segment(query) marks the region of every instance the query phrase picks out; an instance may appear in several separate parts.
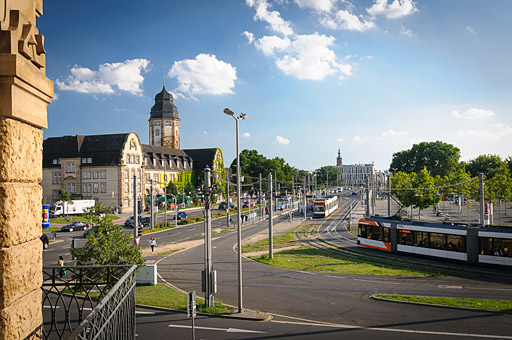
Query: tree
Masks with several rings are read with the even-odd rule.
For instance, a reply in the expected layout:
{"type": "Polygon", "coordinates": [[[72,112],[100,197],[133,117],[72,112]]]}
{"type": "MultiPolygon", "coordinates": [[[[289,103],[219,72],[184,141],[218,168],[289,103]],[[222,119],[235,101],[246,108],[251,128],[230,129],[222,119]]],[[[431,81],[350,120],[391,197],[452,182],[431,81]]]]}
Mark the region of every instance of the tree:
{"type": "MultiPolygon", "coordinates": [[[[64,189],[62,189],[59,198],[62,202],[66,202],[66,203],[70,204],[73,202],[71,198],[71,193],[64,189]]],[[[65,209],[65,212],[67,216],[67,209],[65,209]]]]}
{"type": "Polygon", "coordinates": [[[409,173],[420,173],[425,167],[433,177],[440,175],[442,177],[447,176],[450,172],[455,171],[461,167],[460,160],[460,149],[450,144],[439,141],[435,142],[422,142],[418,144],[414,144],[411,149],[398,152],[393,154],[393,158],[390,167],[391,170],[409,173]]]}
{"type": "Polygon", "coordinates": [[[494,170],[494,176],[485,182],[485,191],[484,189],[485,200],[494,203],[498,202],[501,210],[501,201],[509,201],[512,194],[512,180],[510,175],[510,171],[507,165],[504,162],[500,167],[494,170]]]}
{"type": "Polygon", "coordinates": [[[134,245],[130,234],[125,234],[122,227],[114,224],[106,219],[106,216],[101,213],[105,208],[97,205],[98,209],[91,209],[91,218],[99,224],[93,231],[87,234],[87,242],[83,248],[71,248],[71,255],[75,258],[77,265],[112,265],[135,264],[140,267],[145,264],[139,247],[134,245]]]}
{"type": "Polygon", "coordinates": [[[324,166],[314,171],[314,173],[317,177],[317,183],[323,185],[327,185],[327,179],[330,186],[336,185],[337,181],[341,176],[341,170],[338,168],[334,166],[324,166]]]}
{"type": "Polygon", "coordinates": [[[484,173],[485,177],[488,179],[492,178],[497,170],[503,165],[506,164],[501,158],[500,156],[496,155],[480,155],[474,159],[467,162],[466,165],[466,170],[470,173],[472,177],[477,177],[480,173],[484,173]]]}

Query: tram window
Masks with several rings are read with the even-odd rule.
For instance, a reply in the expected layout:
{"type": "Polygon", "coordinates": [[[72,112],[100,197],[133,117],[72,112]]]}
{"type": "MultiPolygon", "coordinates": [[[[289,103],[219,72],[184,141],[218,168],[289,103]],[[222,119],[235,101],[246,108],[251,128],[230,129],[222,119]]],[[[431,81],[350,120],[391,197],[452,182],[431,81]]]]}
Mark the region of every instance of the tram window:
{"type": "Polygon", "coordinates": [[[466,252],[466,241],[465,236],[461,235],[447,235],[447,250],[451,251],[460,252],[466,252]]]}
{"type": "Polygon", "coordinates": [[[365,225],[359,225],[359,235],[357,236],[364,238],[368,237],[367,236],[367,230],[365,225]]]}
{"type": "Polygon", "coordinates": [[[416,231],[415,233],[414,231],[414,246],[423,247],[429,247],[428,234],[427,232],[416,231]]]}
{"type": "Polygon", "coordinates": [[[446,234],[436,233],[430,233],[430,248],[435,249],[447,250],[446,249],[446,234]]]}
{"type": "Polygon", "coordinates": [[[382,228],[383,236],[383,241],[385,242],[389,242],[390,240],[389,228],[382,228]]]}
{"type": "Polygon", "coordinates": [[[482,237],[480,239],[480,254],[483,255],[494,255],[492,242],[493,240],[492,238],[482,237]]]}
{"type": "Polygon", "coordinates": [[[506,239],[494,238],[494,242],[493,247],[494,253],[493,255],[497,256],[512,257],[512,240],[506,239]]]}
{"type": "Polygon", "coordinates": [[[382,229],[383,228],[374,226],[373,229],[373,235],[372,239],[377,240],[382,240],[382,229]]]}
{"type": "Polygon", "coordinates": [[[413,234],[411,231],[407,230],[400,230],[399,235],[399,240],[400,244],[405,245],[413,245],[413,234]]]}
{"type": "Polygon", "coordinates": [[[315,205],[314,208],[314,212],[318,212],[322,213],[325,212],[325,206],[323,205],[315,205]]]}

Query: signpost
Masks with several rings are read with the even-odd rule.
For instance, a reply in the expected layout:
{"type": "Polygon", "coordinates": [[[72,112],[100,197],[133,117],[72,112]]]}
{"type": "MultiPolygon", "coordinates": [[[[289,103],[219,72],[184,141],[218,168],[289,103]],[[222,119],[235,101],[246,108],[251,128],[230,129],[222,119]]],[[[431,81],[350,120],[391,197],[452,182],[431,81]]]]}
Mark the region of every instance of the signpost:
{"type": "Polygon", "coordinates": [[[194,319],[196,315],[196,291],[192,291],[187,293],[187,316],[192,318],[192,339],[195,340],[195,330],[194,319]]]}

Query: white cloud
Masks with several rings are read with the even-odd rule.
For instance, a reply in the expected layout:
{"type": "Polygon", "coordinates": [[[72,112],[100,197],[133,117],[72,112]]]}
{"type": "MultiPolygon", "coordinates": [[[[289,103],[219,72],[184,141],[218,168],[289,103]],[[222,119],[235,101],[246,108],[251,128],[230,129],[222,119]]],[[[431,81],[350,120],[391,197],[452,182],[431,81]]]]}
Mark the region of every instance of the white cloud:
{"type": "Polygon", "coordinates": [[[52,102],[58,100],[60,96],[59,94],[54,92],[54,97],[52,98],[52,102]]]}
{"type": "Polygon", "coordinates": [[[245,133],[244,132],[242,136],[246,138],[249,138],[251,136],[250,133],[246,132],[245,133]]]}
{"type": "Polygon", "coordinates": [[[355,15],[346,10],[339,10],[336,14],[335,19],[336,17],[336,22],[330,20],[332,19],[327,19],[327,21],[321,21],[326,27],[344,30],[349,30],[363,32],[375,27],[376,27],[373,21],[361,20],[355,15]]]}
{"type": "Polygon", "coordinates": [[[169,77],[173,77],[177,78],[179,86],[174,91],[190,96],[195,99],[194,95],[199,94],[207,94],[220,95],[233,93],[232,89],[235,85],[235,80],[237,80],[236,72],[236,68],[230,64],[217,59],[215,55],[205,54],[199,54],[193,59],[186,59],[174,62],[173,66],[168,73],[169,77]]]}
{"type": "Polygon", "coordinates": [[[280,12],[276,11],[269,11],[270,6],[266,0],[246,0],[246,4],[250,7],[254,7],[256,11],[254,16],[254,20],[258,20],[265,21],[269,24],[269,28],[273,31],[285,35],[285,36],[293,34],[293,30],[290,26],[290,23],[281,18],[280,12]]]}
{"type": "Polygon", "coordinates": [[[467,31],[468,31],[472,34],[476,34],[476,30],[470,26],[469,25],[465,27],[467,31]]]}
{"type": "Polygon", "coordinates": [[[318,12],[329,12],[335,8],[335,4],[339,1],[337,0],[294,0],[295,3],[301,8],[307,8],[312,9],[318,12]]]}
{"type": "Polygon", "coordinates": [[[203,129],[202,134],[207,135],[208,135],[208,132],[204,130],[203,129]]]}
{"type": "Polygon", "coordinates": [[[252,44],[254,41],[254,34],[250,32],[246,31],[244,31],[243,34],[248,40],[249,44],[252,44]]]}
{"type": "Polygon", "coordinates": [[[332,74],[338,74],[340,79],[352,75],[352,66],[349,64],[341,64],[337,62],[335,53],[329,47],[334,43],[335,37],[315,33],[310,35],[298,35],[288,45],[284,40],[280,46],[274,45],[274,51],[278,51],[282,53],[281,55],[276,57],[276,66],[287,75],[292,75],[299,79],[315,80],[319,81],[332,74]]]}
{"type": "Polygon", "coordinates": [[[410,29],[403,26],[401,26],[400,29],[400,34],[410,37],[414,37],[415,35],[415,33],[410,29]]]}
{"type": "Polygon", "coordinates": [[[342,142],[345,140],[342,138],[337,138],[336,141],[338,142],[342,142]]]}
{"type": "Polygon", "coordinates": [[[452,111],[452,115],[455,117],[460,118],[471,120],[488,118],[495,115],[494,111],[488,110],[475,108],[471,108],[466,111],[462,113],[460,113],[457,111],[452,111]]]}
{"type": "Polygon", "coordinates": [[[289,144],[290,141],[287,139],[280,136],[276,136],[275,140],[277,144],[279,144],[284,145],[289,144]]]}
{"type": "Polygon", "coordinates": [[[291,41],[287,38],[281,38],[277,36],[263,36],[262,38],[258,39],[255,43],[256,48],[262,51],[266,55],[272,55],[276,52],[283,52],[287,50],[291,45],[291,41]]]}
{"type": "Polygon", "coordinates": [[[392,129],[390,129],[383,132],[382,131],[382,136],[387,137],[400,136],[407,135],[410,133],[406,131],[396,131],[392,129]]]}
{"type": "Polygon", "coordinates": [[[374,0],[374,4],[369,8],[366,9],[369,14],[373,16],[384,16],[389,19],[395,19],[399,18],[418,12],[418,10],[415,6],[415,3],[411,0],[393,0],[392,3],[388,4],[388,0],[374,0]]]}
{"type": "Polygon", "coordinates": [[[111,94],[115,93],[114,88],[133,94],[140,95],[144,91],[139,87],[142,85],[144,78],[141,74],[142,71],[148,71],[150,62],[145,59],[135,59],[122,62],[114,63],[106,63],[99,66],[97,71],[76,65],[70,70],[71,74],[66,79],[62,80],[57,79],[56,84],[60,90],[80,92],[81,93],[106,94],[111,94]]]}
{"type": "Polygon", "coordinates": [[[357,135],[357,137],[356,135],[353,139],[353,141],[358,143],[362,143],[366,140],[364,139],[357,135]]]}
{"type": "Polygon", "coordinates": [[[457,132],[457,137],[467,138],[471,138],[486,139],[484,140],[491,139],[495,139],[497,136],[490,131],[488,130],[466,130],[457,132]]]}
{"type": "Polygon", "coordinates": [[[505,137],[512,136],[512,127],[508,125],[500,123],[494,123],[496,124],[491,124],[491,128],[493,128],[493,132],[500,137],[505,137]]]}

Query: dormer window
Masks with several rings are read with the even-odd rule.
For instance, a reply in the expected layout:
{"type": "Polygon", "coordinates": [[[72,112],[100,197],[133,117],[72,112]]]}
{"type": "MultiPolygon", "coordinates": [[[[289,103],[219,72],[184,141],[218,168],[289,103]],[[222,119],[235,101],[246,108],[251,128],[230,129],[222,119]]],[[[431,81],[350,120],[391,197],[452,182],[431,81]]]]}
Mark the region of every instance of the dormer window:
{"type": "Polygon", "coordinates": [[[155,126],[160,126],[160,122],[158,121],[156,121],[155,124],[155,126]]]}

